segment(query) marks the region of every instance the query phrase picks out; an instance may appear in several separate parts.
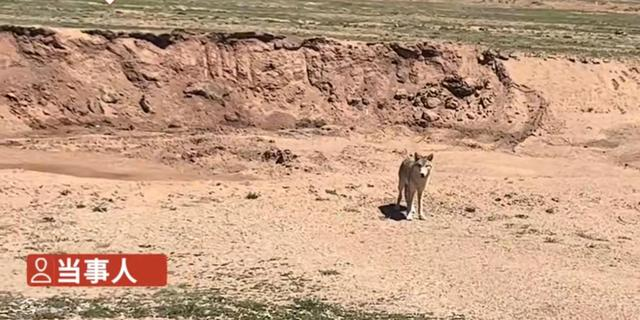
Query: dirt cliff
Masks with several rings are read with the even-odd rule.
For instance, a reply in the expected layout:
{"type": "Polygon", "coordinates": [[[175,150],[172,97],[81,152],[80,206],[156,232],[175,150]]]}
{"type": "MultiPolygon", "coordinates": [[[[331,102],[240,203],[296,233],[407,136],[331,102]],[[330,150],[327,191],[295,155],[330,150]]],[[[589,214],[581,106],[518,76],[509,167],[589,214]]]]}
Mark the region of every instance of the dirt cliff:
{"type": "Polygon", "coordinates": [[[103,127],[133,130],[161,130],[170,127],[217,128],[222,125],[258,127],[269,130],[335,124],[364,129],[397,124],[409,126],[416,129],[434,127],[454,128],[472,134],[480,132],[519,141],[537,129],[547,111],[545,101],[534,91],[514,83],[499,56],[491,52],[465,46],[437,43],[393,44],[336,41],[322,38],[299,39],[260,33],[196,34],[176,31],[169,34],[117,33],[106,31],[78,31],[4,27],[0,33],[0,121],[4,134],[29,130],[87,128],[94,130],[103,127]]]}

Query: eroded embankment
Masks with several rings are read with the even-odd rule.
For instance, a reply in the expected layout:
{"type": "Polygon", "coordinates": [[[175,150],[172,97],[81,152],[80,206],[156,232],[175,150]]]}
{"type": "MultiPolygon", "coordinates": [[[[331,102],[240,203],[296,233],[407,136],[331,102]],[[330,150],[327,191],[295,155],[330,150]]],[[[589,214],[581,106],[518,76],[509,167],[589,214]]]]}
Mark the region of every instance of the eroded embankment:
{"type": "Polygon", "coordinates": [[[435,127],[455,128],[467,133],[488,133],[521,140],[538,127],[546,110],[546,104],[540,96],[513,83],[500,59],[494,54],[471,47],[431,43],[403,44],[341,42],[323,38],[299,39],[252,33],[220,34],[193,34],[182,32],[159,35],[102,31],[78,31],[4,27],[0,35],[0,119],[5,134],[25,130],[42,129],[115,127],[121,129],[163,130],[169,127],[210,128],[222,125],[254,126],[266,129],[277,129],[304,126],[319,126],[325,123],[370,128],[383,125],[400,124],[416,128],[435,127]]]}

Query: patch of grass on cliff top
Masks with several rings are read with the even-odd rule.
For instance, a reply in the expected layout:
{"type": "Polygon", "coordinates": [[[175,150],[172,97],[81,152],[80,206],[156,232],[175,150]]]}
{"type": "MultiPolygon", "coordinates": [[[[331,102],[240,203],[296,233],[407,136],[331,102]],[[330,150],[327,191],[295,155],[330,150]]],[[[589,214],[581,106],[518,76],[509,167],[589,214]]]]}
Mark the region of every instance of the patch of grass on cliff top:
{"type": "Polygon", "coordinates": [[[245,300],[235,300],[224,297],[215,290],[189,290],[164,289],[150,296],[132,296],[104,299],[87,299],[56,296],[44,299],[29,299],[6,294],[0,296],[0,319],[27,319],[31,320],[52,319],[63,319],[78,316],[91,319],[102,318],[137,318],[154,317],[174,319],[272,319],[382,319],[396,320],[409,319],[439,319],[462,320],[467,318],[461,315],[454,315],[444,318],[426,314],[398,314],[349,309],[336,305],[325,303],[315,299],[297,299],[288,305],[274,305],[245,300]]]}
{"type": "Polygon", "coordinates": [[[140,0],[136,1],[116,0],[114,5],[108,6],[101,0],[6,0],[0,2],[0,24],[36,25],[81,28],[105,28],[123,30],[167,30],[178,28],[227,32],[236,31],[261,31],[308,36],[321,35],[340,38],[361,40],[406,41],[426,39],[450,40],[487,45],[498,48],[548,52],[569,52],[599,55],[636,55],[640,53],[640,13],[588,12],[521,7],[500,7],[468,1],[451,1],[435,2],[400,0],[392,1],[366,0],[339,0],[309,1],[287,0],[140,0]]]}

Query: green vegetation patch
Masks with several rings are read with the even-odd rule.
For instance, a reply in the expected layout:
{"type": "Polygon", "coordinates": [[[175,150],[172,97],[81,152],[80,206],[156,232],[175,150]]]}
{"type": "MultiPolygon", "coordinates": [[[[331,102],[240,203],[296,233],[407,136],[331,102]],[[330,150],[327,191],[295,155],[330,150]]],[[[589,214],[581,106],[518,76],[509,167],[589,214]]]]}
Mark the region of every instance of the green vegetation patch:
{"type": "Polygon", "coordinates": [[[101,0],[5,0],[0,2],[0,24],[33,25],[80,28],[100,28],[122,30],[168,31],[176,28],[222,32],[259,31],[306,36],[319,36],[372,41],[413,41],[429,39],[448,40],[484,45],[500,49],[512,49],[535,52],[558,53],[575,53],[600,56],[627,56],[640,54],[640,14],[633,12],[626,13],[598,12],[522,7],[502,7],[468,1],[447,1],[439,2],[400,0],[390,1],[368,0],[330,0],[318,1],[280,0],[265,1],[261,0],[116,0],[114,5],[108,6],[101,0]]]}
{"type": "Polygon", "coordinates": [[[54,319],[62,319],[78,316],[89,319],[126,317],[131,318],[156,317],[174,319],[242,319],[250,320],[257,319],[344,319],[392,319],[396,320],[409,319],[439,319],[460,320],[467,319],[462,315],[453,315],[446,317],[436,317],[431,314],[399,314],[376,311],[350,309],[320,301],[314,298],[304,299],[294,299],[291,303],[284,305],[268,304],[246,300],[238,300],[226,297],[216,290],[163,289],[149,296],[133,295],[115,298],[86,299],[56,296],[44,299],[34,299],[6,294],[0,295],[0,319],[26,319],[31,320],[54,319]]]}

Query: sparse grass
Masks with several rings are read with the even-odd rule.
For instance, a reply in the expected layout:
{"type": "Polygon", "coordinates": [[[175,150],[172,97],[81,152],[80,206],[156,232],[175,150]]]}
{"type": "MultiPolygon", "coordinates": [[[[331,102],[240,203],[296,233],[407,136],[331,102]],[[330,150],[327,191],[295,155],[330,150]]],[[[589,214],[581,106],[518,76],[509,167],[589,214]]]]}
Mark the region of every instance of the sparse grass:
{"type": "Polygon", "coordinates": [[[324,276],[336,276],[341,274],[336,270],[330,269],[329,269],[327,270],[320,270],[319,273],[324,276]]]}
{"type": "Polygon", "coordinates": [[[481,44],[497,48],[556,53],[573,53],[602,56],[623,55],[636,55],[640,53],[640,13],[589,12],[517,6],[503,7],[493,4],[468,1],[444,1],[440,2],[401,0],[395,1],[359,0],[347,1],[337,0],[311,1],[277,0],[273,1],[251,0],[209,0],[161,0],[126,1],[116,0],[114,5],[108,6],[101,0],[76,1],[72,0],[7,0],[0,2],[0,24],[35,25],[81,28],[106,28],[120,30],[134,30],[167,31],[175,28],[226,32],[237,31],[261,31],[308,36],[326,36],[351,39],[391,41],[412,41],[424,39],[439,39],[481,44]]]}
{"type": "Polygon", "coordinates": [[[360,212],[358,208],[352,207],[345,207],[344,210],[345,212],[350,213],[358,213],[360,212]]]}
{"type": "Polygon", "coordinates": [[[325,191],[327,194],[334,195],[338,196],[339,195],[337,191],[338,190],[332,189],[326,189],[325,191]]]}
{"type": "Polygon", "coordinates": [[[256,192],[250,192],[246,195],[246,199],[255,200],[253,199],[258,199],[260,196],[260,194],[256,192]]]}
{"type": "Polygon", "coordinates": [[[101,205],[97,205],[93,207],[92,211],[95,212],[99,213],[103,213],[107,212],[107,208],[101,205]]]}
{"type": "Polygon", "coordinates": [[[444,318],[438,318],[428,314],[396,314],[374,311],[349,309],[341,306],[323,302],[314,298],[295,299],[288,305],[262,303],[250,300],[237,300],[226,297],[215,290],[163,289],[152,295],[144,296],[126,295],[118,298],[104,299],[94,299],[59,297],[54,297],[43,299],[27,299],[20,296],[0,295],[1,314],[9,319],[24,319],[29,320],[70,318],[77,315],[89,319],[126,317],[130,318],[159,317],[173,319],[244,319],[248,320],[261,319],[383,319],[395,320],[410,319],[465,319],[461,314],[444,318]]]}
{"type": "Polygon", "coordinates": [[[324,119],[316,119],[302,118],[296,123],[296,127],[301,128],[320,128],[328,124],[327,123],[324,119]]]}
{"type": "Polygon", "coordinates": [[[78,314],[84,318],[113,318],[115,315],[113,310],[108,307],[104,305],[99,301],[94,302],[92,301],[87,309],[80,312],[78,314]]]}
{"type": "Polygon", "coordinates": [[[604,242],[609,241],[605,238],[603,238],[593,234],[588,233],[585,231],[578,231],[577,233],[576,231],[576,235],[581,238],[594,241],[600,241],[604,242]]]}
{"type": "Polygon", "coordinates": [[[536,228],[534,228],[527,224],[521,226],[520,230],[516,231],[516,235],[520,235],[518,236],[525,235],[532,235],[541,234],[541,231],[536,228]]]}
{"type": "Polygon", "coordinates": [[[500,214],[493,214],[489,216],[486,219],[491,222],[494,221],[509,219],[509,217],[508,215],[500,214]]]}

